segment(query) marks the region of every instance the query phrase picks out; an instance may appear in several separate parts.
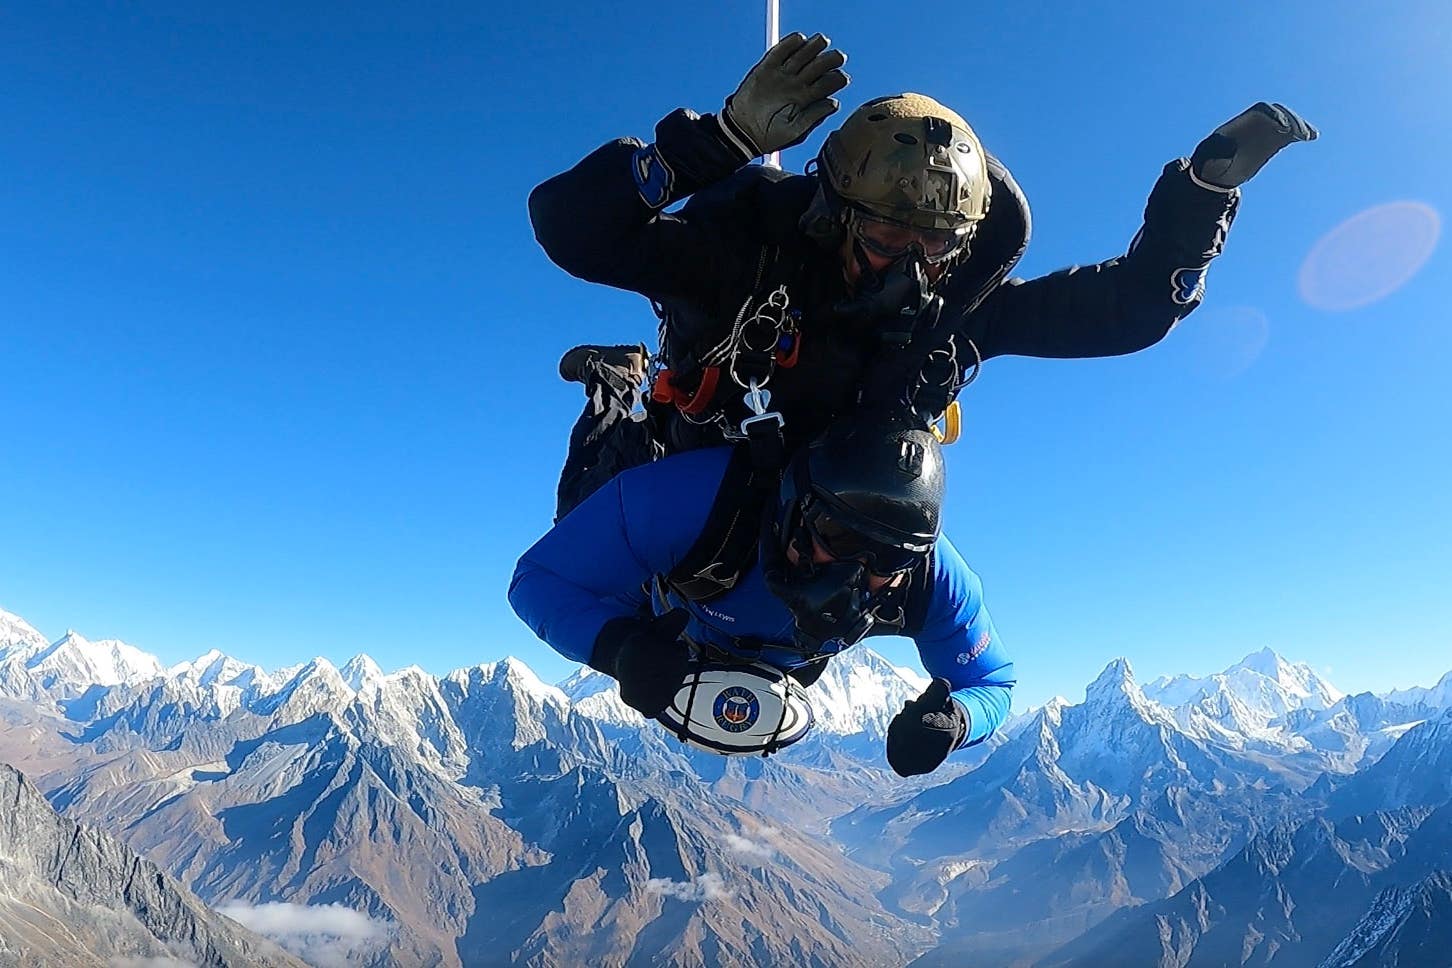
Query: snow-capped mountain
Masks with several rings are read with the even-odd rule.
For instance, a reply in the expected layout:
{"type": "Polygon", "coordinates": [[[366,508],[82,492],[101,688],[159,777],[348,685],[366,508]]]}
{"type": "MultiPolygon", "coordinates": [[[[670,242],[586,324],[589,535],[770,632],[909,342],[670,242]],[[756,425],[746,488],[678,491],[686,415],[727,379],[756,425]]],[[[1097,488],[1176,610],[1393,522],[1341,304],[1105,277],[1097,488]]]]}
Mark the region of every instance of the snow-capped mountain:
{"type": "Polygon", "coordinates": [[[1433,805],[1452,798],[1452,709],[1441,710],[1435,717],[1408,728],[1381,758],[1349,779],[1332,794],[1328,806],[1335,815],[1395,809],[1406,806],[1433,805]]]}
{"type": "Polygon", "coordinates": [[[1172,965],[1223,964],[1354,965],[1441,963],[1446,948],[1422,947],[1422,941],[1446,942],[1446,929],[1425,933],[1435,921],[1430,912],[1447,909],[1446,881],[1452,872],[1452,713],[1449,709],[1437,717],[1407,730],[1378,762],[1348,779],[1331,796],[1327,808],[1311,818],[1266,827],[1220,867],[1199,877],[1172,897],[1112,916],[1041,963],[1045,966],[1095,966],[1107,963],[1172,965]],[[1430,960],[1397,962],[1396,955],[1437,952],[1430,960]]]}
{"type": "Polygon", "coordinates": [[[341,675],[345,683],[356,692],[360,692],[370,686],[376,686],[384,680],[384,674],[381,669],[372,658],[364,654],[358,654],[341,669],[341,675]]]}
{"type": "Polygon", "coordinates": [[[885,740],[889,723],[905,702],[917,698],[926,688],[931,680],[918,672],[891,664],[878,654],[867,649],[853,649],[829,664],[810,692],[818,733],[839,737],[859,737],[874,743],[885,740]]]}
{"type": "Polygon", "coordinates": [[[47,639],[22,618],[0,608],[0,665],[21,654],[32,654],[43,650],[50,644],[47,639]]]}
{"type": "MultiPolygon", "coordinates": [[[[512,658],[435,677],[415,667],[387,673],[363,655],[338,668],[322,657],[271,673],[214,651],[168,669],[74,635],[61,640],[88,662],[50,667],[57,677],[39,689],[28,664],[56,646],[14,616],[0,619],[0,761],[18,752],[52,803],[71,817],[102,823],[211,902],[337,904],[396,928],[384,961],[453,964],[499,959],[545,963],[812,962],[826,965],[901,964],[928,948],[922,964],[1000,963],[1048,951],[1124,908],[1161,902],[1207,876],[1262,833],[1363,807],[1371,789],[1422,815],[1447,791],[1438,723],[1428,708],[1341,694],[1303,667],[1262,651],[1218,675],[1139,686],[1127,661],[1111,662],[1077,703],[1055,699],[930,776],[905,782],[888,771],[881,750],[888,722],[927,682],[860,646],[835,659],[810,692],[819,725],[809,739],[776,756],[726,759],[688,749],[622,704],[612,680],[585,669],[554,687],[512,658]],[[1380,775],[1370,765],[1389,746],[1380,775]]],[[[1344,937],[1373,902],[1370,894],[1335,938],[1344,937]]]]}
{"type": "Polygon", "coordinates": [[[1415,688],[1391,691],[1383,696],[1386,701],[1403,705],[1422,705],[1434,708],[1452,708],[1452,672],[1448,672],[1435,686],[1428,688],[1415,688]]]}
{"type": "Polygon", "coordinates": [[[1203,678],[1183,675],[1156,679],[1144,688],[1146,697],[1170,708],[1203,702],[1217,696],[1225,706],[1234,707],[1235,713],[1227,724],[1235,728],[1249,724],[1265,727],[1296,709],[1325,709],[1341,699],[1343,694],[1323,679],[1308,664],[1288,662],[1266,647],[1220,673],[1203,678]]]}
{"type": "Polygon", "coordinates": [[[167,670],[168,677],[193,679],[200,686],[224,685],[242,689],[259,689],[271,685],[271,679],[261,667],[242,663],[213,648],[194,660],[181,663],[167,670]]]}
{"type": "Polygon", "coordinates": [[[1262,824],[1307,814],[1298,794],[1317,777],[1314,757],[1268,756],[1219,724],[1149,700],[1125,659],[1113,661],[1086,689],[1083,703],[1050,702],[972,772],[894,804],[866,806],[837,822],[831,830],[862,862],[894,869],[913,908],[963,928],[943,932],[940,952],[925,957],[923,964],[997,963],[1046,952],[1119,908],[1164,896],[1216,865],[1262,824]],[[1002,934],[983,929],[1011,918],[1002,934]]]}
{"type": "Polygon", "coordinates": [[[19,617],[0,609],[0,695],[29,700],[47,697],[58,700],[75,698],[92,686],[106,687],[139,683],[163,674],[163,667],[156,658],[118,640],[88,641],[73,630],[52,644],[19,617]]]}
{"type": "Polygon", "coordinates": [[[1439,714],[1439,708],[1419,703],[1406,705],[1367,692],[1344,697],[1328,709],[1302,709],[1291,712],[1284,721],[1284,727],[1327,757],[1328,767],[1337,772],[1350,772],[1365,764],[1374,763],[1409,729],[1439,714]]]}
{"type": "MultiPolygon", "coordinates": [[[[534,951],[555,962],[610,959],[619,947],[673,962],[697,945],[746,957],[791,958],[789,944],[809,943],[830,964],[865,954],[878,963],[899,963],[930,939],[923,929],[886,913],[871,892],[882,876],[858,867],[816,840],[779,836],[783,821],[745,806],[753,798],[784,812],[786,803],[840,811],[844,787],[865,791],[882,779],[839,781],[807,764],[731,763],[681,747],[658,728],[608,710],[620,703],[612,682],[575,676],[569,695],[512,658],[455,672],[439,680],[414,667],[386,674],[364,655],[339,669],[322,657],[271,674],[213,651],[139,682],[89,683],[34,699],[81,741],[71,766],[37,777],[53,802],[72,816],[104,822],[215,903],[342,903],[364,915],[401,926],[387,955],[396,963],[458,963],[505,951],[534,951]],[[599,891],[589,858],[609,869],[632,855],[611,916],[640,925],[663,918],[698,927],[638,938],[605,933],[586,945],[570,917],[550,928],[551,913],[582,891],[599,891]],[[821,923],[771,899],[778,892],[809,901],[806,911],[832,910],[845,921],[821,923]],[[635,743],[610,742],[601,729],[630,719],[635,743]]],[[[873,701],[900,703],[916,684],[879,658],[863,655],[833,683],[831,720],[841,729],[887,722],[873,701]],[[877,669],[892,682],[872,683],[860,670],[877,669]]]]}
{"type": "Polygon", "coordinates": [[[592,719],[605,726],[637,730],[647,724],[644,717],[621,700],[616,683],[608,676],[583,665],[579,670],[561,683],[559,687],[565,694],[577,712],[592,719]]]}

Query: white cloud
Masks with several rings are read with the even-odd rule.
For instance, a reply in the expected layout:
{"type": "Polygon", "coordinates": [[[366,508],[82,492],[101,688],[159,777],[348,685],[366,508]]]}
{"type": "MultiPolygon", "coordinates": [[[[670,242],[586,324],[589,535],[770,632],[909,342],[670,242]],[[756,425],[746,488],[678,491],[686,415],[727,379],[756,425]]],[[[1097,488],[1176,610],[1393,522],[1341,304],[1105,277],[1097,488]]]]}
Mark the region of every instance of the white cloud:
{"type": "Polygon", "coordinates": [[[318,968],[343,968],[366,961],[385,950],[395,935],[396,926],[389,920],[374,918],[340,904],[308,905],[273,903],[254,905],[239,901],[220,905],[219,912],[272,941],[318,968]]]}
{"type": "Polygon", "coordinates": [[[726,845],[731,851],[752,858],[764,860],[770,860],[776,856],[776,850],[770,845],[736,834],[726,834],[724,839],[726,845]]]}
{"type": "Polygon", "coordinates": [[[651,878],[645,885],[647,892],[660,894],[686,901],[723,900],[731,896],[722,877],[714,873],[707,873],[691,881],[676,881],[664,878],[651,878]]]}

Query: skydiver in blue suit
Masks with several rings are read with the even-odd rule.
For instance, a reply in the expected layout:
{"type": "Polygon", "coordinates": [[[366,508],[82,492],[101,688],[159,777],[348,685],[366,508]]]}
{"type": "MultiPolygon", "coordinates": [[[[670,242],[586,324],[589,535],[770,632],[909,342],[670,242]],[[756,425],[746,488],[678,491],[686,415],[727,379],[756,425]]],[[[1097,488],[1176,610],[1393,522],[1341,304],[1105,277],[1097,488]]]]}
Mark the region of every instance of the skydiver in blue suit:
{"type": "Polygon", "coordinates": [[[508,593],[513,608],[538,636],[563,655],[616,678],[623,701],[649,718],[665,710],[695,661],[765,661],[809,685],[833,655],[876,633],[912,637],[932,684],[891,722],[886,751],[891,768],[904,777],[932,772],[955,750],[984,741],[1008,716],[1014,668],[983,604],[981,582],[939,529],[945,468],[938,440],[910,415],[869,414],[842,421],[795,454],[780,478],[751,468],[746,450],[723,447],[686,452],[621,473],[567,515],[520,558],[508,593]],[[746,546],[746,556],[724,550],[746,546]]]}

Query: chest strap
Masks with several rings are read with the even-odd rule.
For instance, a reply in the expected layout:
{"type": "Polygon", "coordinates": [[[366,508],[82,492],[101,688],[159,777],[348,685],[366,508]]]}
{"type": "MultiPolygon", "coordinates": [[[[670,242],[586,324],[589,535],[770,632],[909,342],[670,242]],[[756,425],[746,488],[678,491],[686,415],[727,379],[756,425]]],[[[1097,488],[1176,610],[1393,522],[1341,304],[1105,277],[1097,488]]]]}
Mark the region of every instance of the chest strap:
{"type": "Polygon", "coordinates": [[[777,492],[780,470],[756,463],[752,448],[739,446],[734,449],[701,533],[679,562],[664,578],[664,582],[681,597],[692,602],[710,601],[735,587],[740,578],[756,561],[762,520],[777,492]]]}

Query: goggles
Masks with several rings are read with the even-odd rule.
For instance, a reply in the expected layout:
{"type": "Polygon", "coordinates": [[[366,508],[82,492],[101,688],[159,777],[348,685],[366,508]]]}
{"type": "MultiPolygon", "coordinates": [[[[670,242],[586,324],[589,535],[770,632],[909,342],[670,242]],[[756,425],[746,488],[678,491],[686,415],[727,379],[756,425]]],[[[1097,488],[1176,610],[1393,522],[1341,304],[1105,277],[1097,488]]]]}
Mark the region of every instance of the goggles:
{"type": "Polygon", "coordinates": [[[968,232],[949,229],[924,229],[864,214],[852,209],[849,223],[854,236],[867,251],[885,258],[896,259],[915,249],[928,264],[938,264],[948,260],[959,252],[968,237],[968,232]]]}
{"type": "Polygon", "coordinates": [[[835,517],[825,502],[808,496],[801,509],[802,524],[809,536],[836,561],[861,561],[872,574],[881,577],[889,577],[908,570],[923,560],[925,553],[884,543],[861,533],[835,517]]]}

